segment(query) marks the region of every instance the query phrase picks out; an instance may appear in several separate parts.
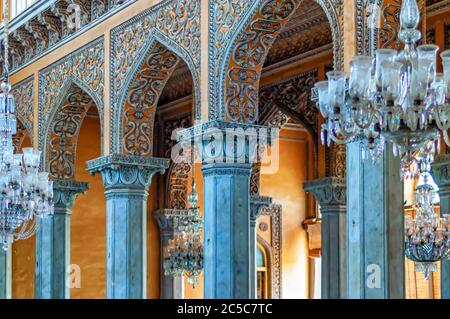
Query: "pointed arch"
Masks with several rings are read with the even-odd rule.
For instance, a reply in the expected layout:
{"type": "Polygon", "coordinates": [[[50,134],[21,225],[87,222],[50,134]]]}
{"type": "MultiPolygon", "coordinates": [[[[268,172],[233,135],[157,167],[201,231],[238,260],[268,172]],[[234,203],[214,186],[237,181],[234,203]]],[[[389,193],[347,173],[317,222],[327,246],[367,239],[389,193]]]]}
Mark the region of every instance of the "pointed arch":
{"type": "Polygon", "coordinates": [[[53,109],[49,116],[49,123],[46,130],[43,134],[44,145],[42,145],[43,154],[45,159],[45,169],[49,171],[51,177],[55,179],[74,179],[75,175],[76,151],[77,151],[78,137],[83,121],[91,107],[97,107],[94,98],[73,81],[69,81],[64,85],[59,106],[53,109]]]}
{"type": "MultiPolygon", "coordinates": [[[[227,48],[227,54],[221,66],[222,71],[219,78],[219,117],[228,121],[255,123],[258,117],[258,94],[260,77],[265,59],[271,47],[277,36],[288,22],[303,1],[304,0],[259,0],[252,8],[253,14],[244,22],[227,48]]],[[[335,68],[342,69],[342,42],[340,16],[340,5],[334,4],[333,0],[314,0],[322,7],[329,21],[332,32],[335,68]]],[[[215,108],[215,103],[210,105],[215,108]]]]}
{"type": "Polygon", "coordinates": [[[134,65],[131,71],[124,81],[129,85],[124,85],[118,101],[119,109],[114,112],[118,114],[113,117],[120,120],[116,124],[116,144],[115,151],[119,151],[124,154],[132,155],[149,156],[153,156],[153,135],[157,105],[160,97],[168,81],[181,61],[184,61],[187,65],[193,78],[194,88],[194,108],[198,109],[197,97],[198,89],[192,68],[192,61],[184,60],[180,55],[180,51],[171,46],[166,46],[167,41],[162,38],[155,29],[155,34],[144,48],[141,57],[134,65]]]}

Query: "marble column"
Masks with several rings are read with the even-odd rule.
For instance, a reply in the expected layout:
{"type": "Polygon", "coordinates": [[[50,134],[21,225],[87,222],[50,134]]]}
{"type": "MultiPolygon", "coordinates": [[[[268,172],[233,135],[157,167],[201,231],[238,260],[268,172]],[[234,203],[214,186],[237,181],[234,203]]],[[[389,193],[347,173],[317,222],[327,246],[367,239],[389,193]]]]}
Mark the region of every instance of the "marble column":
{"type": "Polygon", "coordinates": [[[252,195],[250,202],[250,250],[251,259],[250,282],[251,286],[250,297],[252,299],[256,299],[257,283],[256,263],[257,239],[257,228],[256,230],[257,221],[262,212],[263,208],[270,206],[272,202],[272,198],[263,196],[252,195]]]}
{"type": "Polygon", "coordinates": [[[361,154],[361,145],[359,141],[355,141],[347,146],[347,238],[348,268],[348,298],[355,299],[401,299],[405,297],[404,248],[404,229],[403,184],[400,178],[400,159],[392,154],[392,146],[388,144],[381,159],[376,164],[369,160],[363,160],[361,154]]]}
{"type": "Polygon", "coordinates": [[[11,299],[12,293],[12,247],[11,244],[6,253],[0,246],[0,299],[11,299]]]}
{"type": "Polygon", "coordinates": [[[184,299],[184,278],[181,276],[174,277],[165,275],[163,266],[164,260],[164,249],[168,244],[169,240],[173,238],[176,233],[176,229],[174,227],[174,217],[181,216],[182,212],[180,210],[168,209],[161,210],[154,211],[154,217],[158,223],[160,234],[160,299],[184,299]]]}
{"type": "Polygon", "coordinates": [[[148,190],[153,176],[157,173],[164,173],[169,164],[169,160],[165,159],[143,157],[139,156],[127,156],[116,154],[112,154],[87,162],[87,169],[92,174],[101,173],[105,189],[107,222],[107,245],[106,274],[106,298],[111,299],[145,299],[147,287],[146,281],[147,271],[147,258],[146,249],[147,231],[146,227],[147,219],[147,206],[148,190]]]}
{"type": "Polygon", "coordinates": [[[321,285],[322,299],[346,299],[347,270],[346,227],[346,182],[344,178],[330,177],[306,182],[303,185],[304,190],[313,194],[320,207],[321,217],[322,221],[321,226],[322,241],[321,256],[321,285]]]}
{"type": "Polygon", "coordinates": [[[54,215],[38,221],[39,225],[36,233],[35,262],[35,299],[70,299],[70,287],[68,283],[70,271],[70,232],[72,209],[73,204],[77,196],[86,192],[88,188],[88,183],[69,180],[54,180],[54,215]]]}
{"type": "Polygon", "coordinates": [[[246,125],[215,120],[197,125],[178,133],[178,140],[187,143],[194,143],[199,146],[201,159],[203,163],[202,170],[204,178],[204,293],[205,299],[247,299],[251,297],[251,272],[253,260],[251,256],[250,221],[250,177],[253,163],[259,160],[256,155],[256,148],[263,149],[273,137],[272,131],[265,127],[253,125],[246,125]]]}
{"type": "MultiPolygon", "coordinates": [[[[435,180],[439,187],[440,205],[440,215],[450,214],[450,154],[436,156],[438,157],[432,165],[432,174],[435,180]]],[[[441,299],[450,299],[450,260],[441,260],[441,299]]]]}

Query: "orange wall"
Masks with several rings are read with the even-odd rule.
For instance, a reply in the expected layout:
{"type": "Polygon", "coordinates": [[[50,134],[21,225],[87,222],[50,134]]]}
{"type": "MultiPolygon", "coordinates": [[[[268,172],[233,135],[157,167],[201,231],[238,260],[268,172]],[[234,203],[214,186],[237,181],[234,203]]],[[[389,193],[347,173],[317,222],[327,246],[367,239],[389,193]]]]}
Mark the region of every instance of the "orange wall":
{"type": "Polygon", "coordinates": [[[302,183],[308,179],[307,167],[312,163],[312,158],[311,147],[308,142],[308,134],[302,131],[287,130],[283,129],[280,133],[280,162],[279,169],[276,173],[268,175],[261,175],[261,195],[272,197],[274,203],[282,205],[282,294],[283,298],[308,298],[309,284],[308,251],[307,234],[302,226],[302,222],[306,219],[307,203],[307,197],[302,187],[302,183]]]}
{"type": "MultiPolygon", "coordinates": [[[[35,238],[34,236],[29,239],[15,242],[12,247],[12,299],[30,299],[34,298],[34,274],[35,252],[35,238]]],[[[26,137],[23,143],[22,147],[30,147],[31,143],[30,138],[26,137]]]]}
{"type": "Polygon", "coordinates": [[[89,189],[86,194],[78,196],[73,207],[71,233],[71,264],[79,265],[81,270],[81,288],[71,288],[71,298],[75,299],[82,298],[106,298],[105,281],[106,241],[106,209],[102,179],[100,175],[90,176],[86,169],[86,161],[97,158],[101,155],[101,143],[100,122],[98,118],[90,117],[86,117],[82,125],[79,136],[77,148],[76,171],[75,179],[78,181],[84,181],[89,183],[89,189]]]}

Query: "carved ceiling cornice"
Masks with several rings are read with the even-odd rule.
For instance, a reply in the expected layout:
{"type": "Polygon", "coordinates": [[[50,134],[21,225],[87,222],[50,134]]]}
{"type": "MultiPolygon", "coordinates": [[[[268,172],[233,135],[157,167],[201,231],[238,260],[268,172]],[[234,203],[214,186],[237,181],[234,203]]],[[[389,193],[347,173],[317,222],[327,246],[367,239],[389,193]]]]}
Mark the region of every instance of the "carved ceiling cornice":
{"type": "MultiPolygon", "coordinates": [[[[12,73],[31,63],[43,55],[48,53],[55,49],[56,47],[65,43],[82,31],[86,31],[88,28],[92,27],[106,18],[112,13],[122,9],[127,4],[134,2],[135,0],[51,0],[38,3],[21,14],[11,22],[11,29],[9,37],[11,50],[11,65],[12,73]],[[70,29],[71,14],[75,14],[71,10],[71,6],[79,6],[81,12],[79,28],[70,29]]],[[[0,58],[0,65],[3,64],[3,58],[0,58]]]]}
{"type": "Polygon", "coordinates": [[[426,5],[427,6],[426,13],[427,17],[432,17],[430,16],[436,15],[448,10],[450,7],[450,0],[427,0],[426,5]]]}

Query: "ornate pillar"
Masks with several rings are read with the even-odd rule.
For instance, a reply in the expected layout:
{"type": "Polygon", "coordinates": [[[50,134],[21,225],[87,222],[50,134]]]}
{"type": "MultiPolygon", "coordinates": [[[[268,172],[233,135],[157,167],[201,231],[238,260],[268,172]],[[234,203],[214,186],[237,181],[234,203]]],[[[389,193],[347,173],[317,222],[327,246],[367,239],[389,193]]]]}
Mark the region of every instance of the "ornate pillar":
{"type": "MultiPolygon", "coordinates": [[[[435,180],[439,187],[440,205],[440,215],[450,214],[450,154],[446,155],[439,155],[436,159],[432,166],[432,174],[435,180]]],[[[441,260],[441,299],[450,299],[450,260],[441,260]]]]}
{"type": "Polygon", "coordinates": [[[163,174],[168,167],[170,160],[137,156],[127,156],[116,154],[112,154],[87,162],[87,169],[91,174],[102,173],[107,206],[107,249],[106,272],[106,294],[108,299],[146,299],[147,257],[146,253],[147,217],[147,205],[148,191],[153,175],[159,172],[163,174]]]}
{"type": "Polygon", "coordinates": [[[251,297],[251,265],[253,261],[251,257],[250,238],[250,178],[256,147],[263,149],[262,144],[272,137],[271,131],[264,127],[252,125],[246,125],[215,120],[201,124],[179,132],[178,139],[182,141],[199,145],[203,164],[204,188],[204,279],[204,295],[206,299],[247,299],[251,297]]]}
{"type": "Polygon", "coordinates": [[[88,184],[84,182],[73,181],[69,180],[54,180],[54,215],[42,220],[37,221],[40,223],[36,235],[35,288],[35,299],[70,299],[70,287],[68,283],[70,271],[70,229],[71,223],[72,207],[76,197],[80,194],[84,194],[88,188],[88,184]]]}
{"type": "Polygon", "coordinates": [[[6,252],[0,247],[0,299],[11,299],[12,293],[12,250],[11,252],[12,247],[10,246],[6,252]]]}
{"type": "Polygon", "coordinates": [[[183,211],[171,209],[165,209],[161,210],[154,211],[154,217],[158,224],[160,232],[160,299],[184,299],[184,278],[181,276],[174,277],[165,275],[163,266],[164,260],[164,249],[168,244],[169,240],[173,238],[176,233],[174,225],[174,217],[181,215],[183,211]]]}
{"type": "Polygon", "coordinates": [[[307,182],[303,184],[304,190],[313,194],[320,207],[322,223],[321,230],[322,237],[321,260],[321,283],[322,299],[346,299],[346,293],[347,273],[346,260],[347,257],[346,252],[346,189],[345,178],[330,177],[307,182]]]}
{"type": "Polygon", "coordinates": [[[400,159],[392,154],[392,145],[387,144],[384,154],[378,163],[362,159],[360,141],[356,141],[347,145],[347,239],[348,261],[348,298],[367,299],[375,298],[380,299],[403,299],[405,295],[404,266],[404,243],[403,184],[400,178],[400,159]]]}
{"type": "Polygon", "coordinates": [[[256,228],[257,220],[261,214],[263,208],[270,206],[272,202],[272,198],[256,195],[252,195],[250,202],[250,254],[251,258],[250,281],[251,286],[250,295],[250,299],[256,299],[257,284],[256,263],[257,237],[257,232],[256,228]]]}

